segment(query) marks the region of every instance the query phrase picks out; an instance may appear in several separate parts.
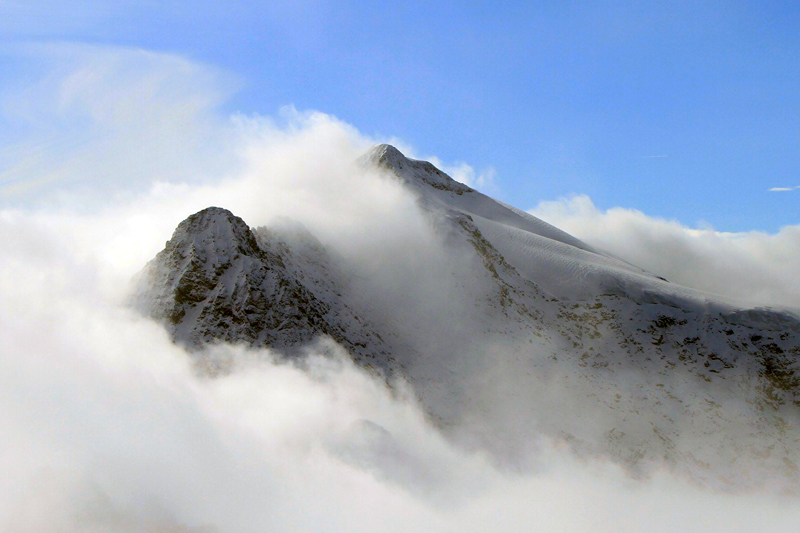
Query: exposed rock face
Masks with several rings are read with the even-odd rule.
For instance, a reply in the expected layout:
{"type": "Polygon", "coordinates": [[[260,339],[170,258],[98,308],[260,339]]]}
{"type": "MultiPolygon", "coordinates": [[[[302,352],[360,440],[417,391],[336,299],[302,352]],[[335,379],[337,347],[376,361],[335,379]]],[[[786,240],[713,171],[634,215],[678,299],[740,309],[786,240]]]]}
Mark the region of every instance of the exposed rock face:
{"type": "Polygon", "coordinates": [[[360,321],[344,303],[336,298],[345,280],[330,261],[324,248],[301,227],[284,226],[277,231],[260,228],[253,232],[243,220],[225,209],[210,207],[191,216],[181,223],[166,246],[144,269],[136,305],[146,313],[164,322],[175,340],[195,349],[211,342],[243,343],[255,347],[270,347],[292,352],[322,335],[333,338],[359,359],[371,359],[386,351],[382,341],[368,329],[349,330],[350,326],[360,321]],[[287,245],[288,239],[295,242],[294,248],[287,245]]]}
{"type": "Polygon", "coordinates": [[[226,209],[208,208],[182,221],[164,250],[145,268],[136,305],[165,324],[176,340],[196,349],[209,342],[222,341],[277,348],[289,354],[322,335],[335,339],[361,364],[403,373],[433,417],[449,426],[480,419],[481,430],[489,434],[487,447],[521,448],[541,434],[562,438],[581,453],[601,453],[637,469],[664,462],[697,478],[721,484],[757,485],[761,475],[778,476],[791,487],[800,487],[800,320],[790,312],[752,309],[676,285],[601,252],[562,231],[453,180],[429,163],[407,159],[393,147],[381,144],[365,156],[365,161],[407,184],[448,252],[465,261],[445,274],[443,291],[460,303],[445,316],[426,311],[400,315],[387,308],[376,312],[351,292],[349,270],[298,223],[253,230],[226,209]]]}

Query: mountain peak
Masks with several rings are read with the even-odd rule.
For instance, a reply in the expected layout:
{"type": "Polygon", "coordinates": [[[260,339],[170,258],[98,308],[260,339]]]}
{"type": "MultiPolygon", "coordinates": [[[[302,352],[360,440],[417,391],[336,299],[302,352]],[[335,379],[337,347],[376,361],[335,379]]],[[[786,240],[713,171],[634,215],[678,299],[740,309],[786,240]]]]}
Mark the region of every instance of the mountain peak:
{"type": "Polygon", "coordinates": [[[346,292],[347,280],[322,245],[301,224],[284,219],[278,222],[274,232],[265,226],[252,231],[245,222],[226,209],[210,207],[190,216],[179,224],[172,238],[140,274],[132,304],[140,311],[162,322],[175,341],[194,349],[201,349],[205,344],[219,341],[242,343],[255,347],[273,347],[291,355],[320,335],[334,339],[357,358],[380,358],[379,363],[390,360],[383,338],[372,332],[363,312],[355,313],[341,294],[346,292]]]}
{"type": "Polygon", "coordinates": [[[439,190],[452,192],[458,195],[474,191],[470,187],[455,180],[428,161],[416,160],[407,157],[395,147],[389,144],[379,144],[370,149],[365,158],[367,162],[390,171],[409,184],[417,186],[424,184],[439,190]]]}
{"type": "Polygon", "coordinates": [[[371,148],[367,155],[368,160],[380,166],[387,167],[391,169],[402,169],[409,162],[408,158],[394,146],[389,144],[378,144],[371,148]]]}
{"type": "Polygon", "coordinates": [[[248,228],[245,222],[230,211],[224,208],[212,206],[200,211],[186,218],[178,227],[178,229],[184,228],[186,230],[196,230],[219,224],[229,225],[240,228],[248,228]]]}
{"type": "Polygon", "coordinates": [[[243,220],[226,209],[218,207],[208,207],[190,216],[179,224],[175,231],[169,244],[177,248],[189,247],[196,253],[210,252],[215,255],[229,255],[237,252],[246,255],[258,255],[258,247],[254,234],[243,220]]]}

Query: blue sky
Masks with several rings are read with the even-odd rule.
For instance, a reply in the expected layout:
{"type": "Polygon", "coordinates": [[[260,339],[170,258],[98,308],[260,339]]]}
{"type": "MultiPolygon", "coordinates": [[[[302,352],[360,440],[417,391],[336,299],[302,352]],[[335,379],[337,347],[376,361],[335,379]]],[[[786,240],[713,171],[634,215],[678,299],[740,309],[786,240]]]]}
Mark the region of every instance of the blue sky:
{"type": "MultiPolygon", "coordinates": [[[[211,2],[0,1],[0,37],[4,50],[0,64],[0,89],[19,85],[38,75],[28,58],[15,52],[20,43],[75,43],[136,48],[178,55],[228,73],[238,87],[223,104],[223,111],[274,115],[281,106],[321,110],[351,124],[367,135],[400,138],[423,154],[434,154],[446,162],[467,162],[479,172],[495,172],[494,196],[523,208],[571,194],[587,194],[601,210],[616,206],[639,209],[647,214],[727,231],[772,230],[796,223],[800,189],[775,192],[769,188],[800,186],[800,7],[790,2],[483,2],[336,2],[318,1],[211,2]]],[[[1,136],[4,151],[23,125],[6,123],[1,136]]]]}

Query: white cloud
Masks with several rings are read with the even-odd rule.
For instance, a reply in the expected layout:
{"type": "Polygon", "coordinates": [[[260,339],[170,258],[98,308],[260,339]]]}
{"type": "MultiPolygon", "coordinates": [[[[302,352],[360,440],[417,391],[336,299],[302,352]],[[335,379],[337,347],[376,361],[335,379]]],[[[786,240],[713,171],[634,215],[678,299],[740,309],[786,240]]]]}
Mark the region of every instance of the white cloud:
{"type": "Polygon", "coordinates": [[[0,201],[26,205],[56,200],[61,196],[83,191],[81,201],[104,202],[112,195],[140,193],[153,181],[195,182],[217,177],[233,168],[231,132],[226,129],[224,119],[214,110],[237,84],[231,77],[177,56],[130,49],[50,44],[19,47],[17,51],[28,63],[37,65],[48,73],[35,82],[4,88],[0,110],[8,127],[17,127],[5,137],[14,139],[14,144],[4,150],[0,170],[0,201]]]}
{"type": "MultiPolygon", "coordinates": [[[[216,352],[239,359],[238,369],[226,377],[208,380],[193,373],[187,354],[170,342],[163,329],[121,307],[116,292],[102,289],[103,262],[85,259],[74,244],[86,238],[74,220],[54,227],[39,214],[4,215],[0,220],[0,332],[3,342],[0,364],[0,417],[3,421],[3,438],[0,442],[0,529],[11,531],[197,532],[304,531],[518,531],[522,529],[572,531],[674,531],[694,527],[700,530],[750,531],[789,530],[798,518],[794,500],[759,494],[741,495],[713,493],[661,474],[650,481],[632,481],[614,467],[601,462],[580,462],[538,440],[537,450],[546,469],[533,473],[509,472],[492,465],[484,455],[461,450],[444,439],[407,395],[390,393],[383,383],[344,361],[312,357],[304,367],[274,363],[267,353],[218,346],[216,352]]],[[[108,242],[95,242],[99,250],[108,249],[108,242]]]]}
{"type": "Polygon", "coordinates": [[[793,187],[774,187],[769,189],[770,192],[780,192],[791,191],[796,189],[800,189],[800,186],[795,186],[793,187]]]}
{"type": "Polygon", "coordinates": [[[471,165],[464,162],[459,162],[452,164],[447,163],[434,156],[430,156],[425,158],[454,179],[469,186],[477,189],[486,194],[490,194],[496,190],[496,169],[489,167],[478,173],[471,165]]]}
{"type": "Polygon", "coordinates": [[[651,217],[637,210],[616,207],[605,211],[599,210],[587,196],[576,196],[568,199],[542,202],[529,212],[576,236],[629,262],[680,284],[744,301],[752,305],[766,305],[800,307],[800,286],[797,282],[797,273],[800,269],[800,225],[783,227],[776,235],[756,231],[735,233],[685,227],[677,222],[651,217]]]}
{"type": "MultiPolygon", "coordinates": [[[[545,467],[537,472],[508,472],[479,452],[467,452],[443,438],[412,399],[346,362],[311,356],[305,367],[275,363],[269,353],[217,346],[217,354],[239,360],[236,372],[213,381],[195,375],[188,355],[172,343],[161,328],[124,307],[128,278],[154,255],[182,217],[208,205],[228,207],[255,226],[283,213],[300,219],[324,240],[363,262],[389,294],[419,304],[424,294],[442,290],[431,261],[446,261],[407,193],[379,175],[353,171],[352,161],[373,141],[333,116],[287,108],[278,118],[219,116],[214,107],[220,95],[214,73],[178,58],[129,50],[87,50],[65,70],[60,67],[31,93],[16,96],[29,120],[47,134],[80,136],[86,143],[61,147],[57,160],[19,167],[19,183],[36,183],[50,175],[58,177],[37,191],[59,197],[57,207],[35,202],[0,211],[0,414],[3,425],[0,454],[0,529],[10,531],[198,532],[299,531],[585,531],[788,530],[797,523],[796,501],[769,494],[718,494],[661,474],[650,481],[632,481],[608,463],[579,461],[539,440],[536,451],[545,467]],[[225,140],[219,151],[208,152],[207,139],[225,140]],[[90,157],[109,145],[102,157],[90,157]]],[[[444,303],[441,316],[450,316],[458,302],[444,303]]],[[[396,298],[398,312],[415,308],[396,298]]],[[[583,201],[584,215],[599,216],[583,201]]],[[[25,146],[37,146],[38,133],[25,146]]]]}

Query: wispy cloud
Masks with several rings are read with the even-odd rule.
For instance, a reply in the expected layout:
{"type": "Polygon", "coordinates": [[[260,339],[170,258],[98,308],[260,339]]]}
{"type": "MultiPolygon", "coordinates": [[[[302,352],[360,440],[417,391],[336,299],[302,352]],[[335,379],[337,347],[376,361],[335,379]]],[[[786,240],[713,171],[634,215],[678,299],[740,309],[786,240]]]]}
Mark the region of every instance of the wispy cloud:
{"type": "Polygon", "coordinates": [[[773,192],[782,192],[791,191],[793,190],[800,189],[800,186],[795,186],[791,187],[775,187],[768,189],[768,191],[773,192]]]}
{"type": "Polygon", "coordinates": [[[177,182],[196,182],[216,173],[229,172],[231,160],[219,156],[232,153],[226,148],[228,118],[216,112],[216,107],[235,91],[238,83],[234,76],[174,55],[133,49],[75,44],[31,44],[19,46],[10,52],[39,68],[48,69],[49,75],[29,85],[3,87],[0,102],[0,122],[3,126],[2,136],[14,140],[13,149],[5,145],[0,156],[0,200],[18,205],[41,200],[69,189],[93,190],[96,199],[119,194],[119,186],[124,183],[128,191],[145,189],[154,181],[177,182]],[[23,131],[14,136],[12,124],[26,124],[23,131]]]}

